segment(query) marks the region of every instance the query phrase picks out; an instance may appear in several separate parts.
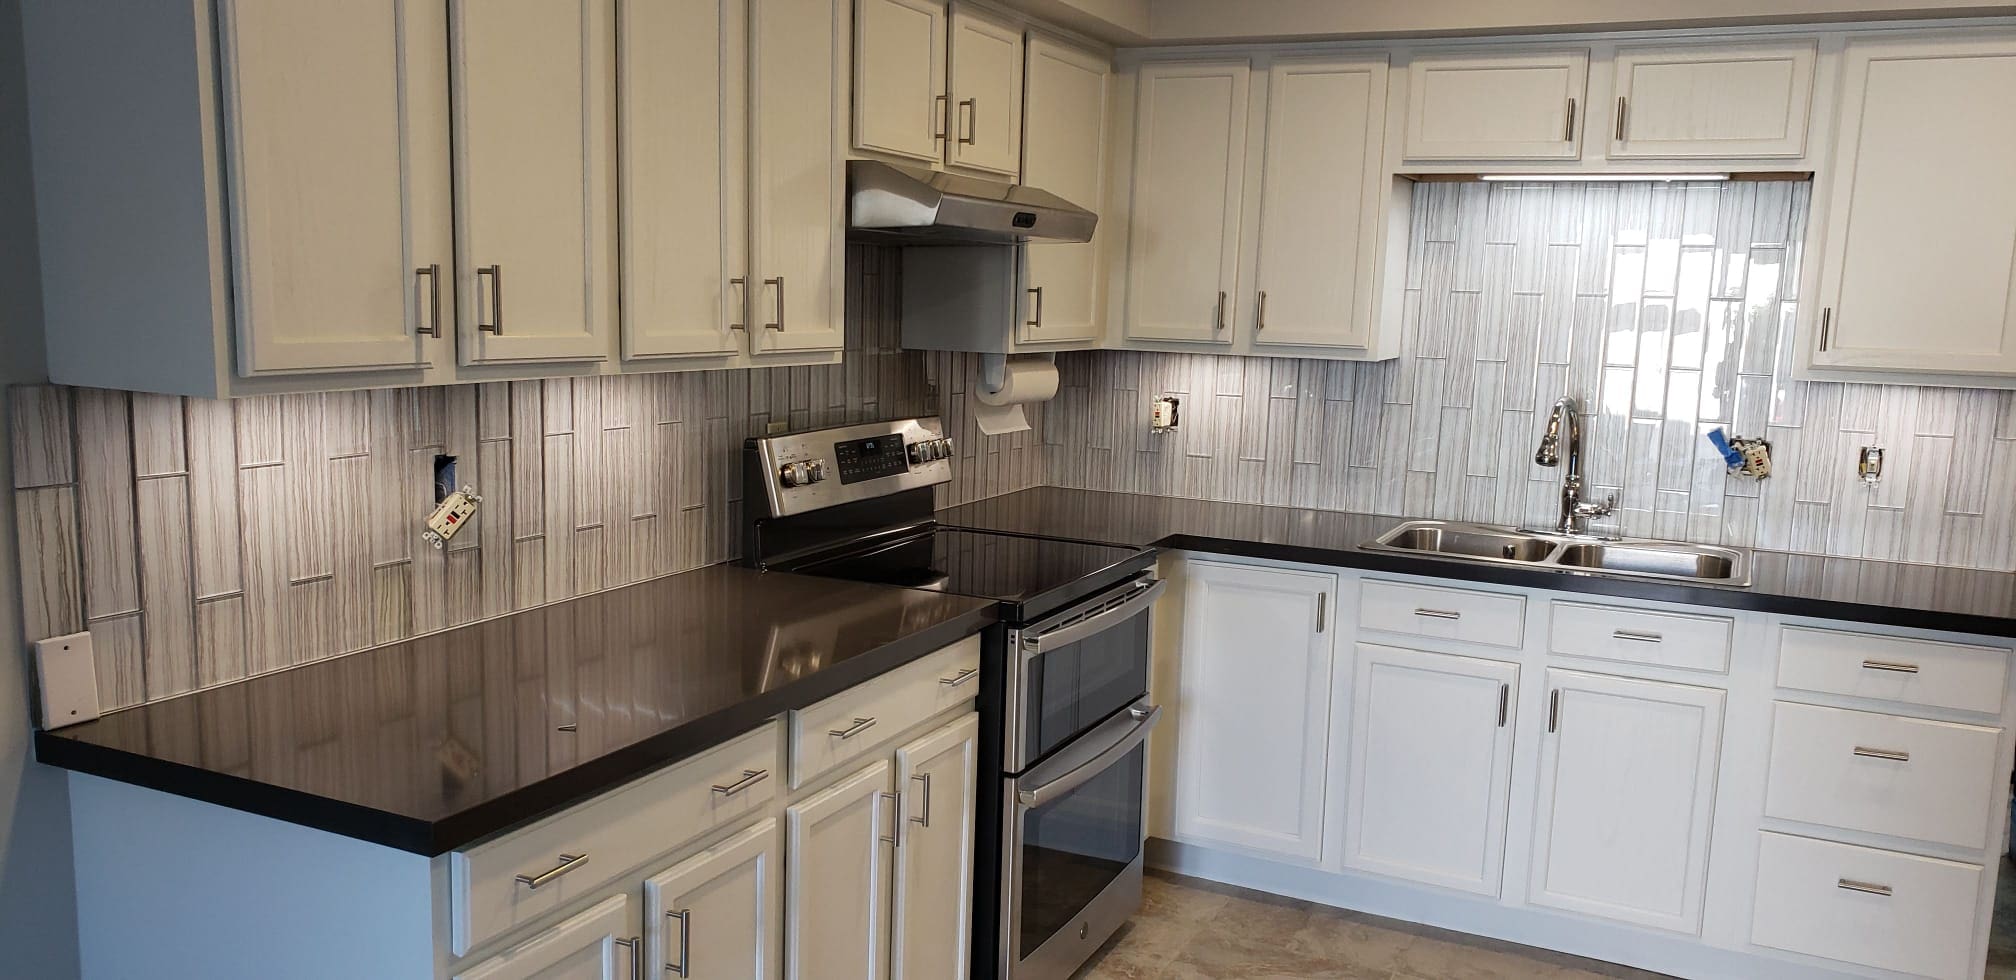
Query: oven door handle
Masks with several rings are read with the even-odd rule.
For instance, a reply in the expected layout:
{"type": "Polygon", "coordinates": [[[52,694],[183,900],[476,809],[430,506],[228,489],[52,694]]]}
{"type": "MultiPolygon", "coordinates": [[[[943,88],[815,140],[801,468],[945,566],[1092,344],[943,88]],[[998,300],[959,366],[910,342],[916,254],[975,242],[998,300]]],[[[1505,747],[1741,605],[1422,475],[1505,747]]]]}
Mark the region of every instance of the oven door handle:
{"type": "MultiPolygon", "coordinates": [[[[1080,750],[1078,746],[1066,749],[1066,754],[1053,761],[1068,765],[1083,756],[1090,755],[1058,775],[1027,789],[1020,789],[1015,797],[1023,808],[1035,809],[1064,796],[1101,773],[1144,742],[1161,718],[1163,708],[1153,705],[1136,705],[1119,717],[1082,736],[1081,741],[1092,744],[1080,750]],[[1132,724],[1116,726],[1115,722],[1131,721],[1132,724]]],[[[1047,764],[1033,771],[1031,775],[1040,775],[1047,764]]]]}
{"type": "Polygon", "coordinates": [[[1075,643],[1115,626],[1143,611],[1167,589],[1167,579],[1158,579],[1151,583],[1136,586],[1134,592],[1104,611],[1069,625],[1047,631],[1024,641],[1023,646],[1029,656],[1042,655],[1046,650],[1075,643]]]}

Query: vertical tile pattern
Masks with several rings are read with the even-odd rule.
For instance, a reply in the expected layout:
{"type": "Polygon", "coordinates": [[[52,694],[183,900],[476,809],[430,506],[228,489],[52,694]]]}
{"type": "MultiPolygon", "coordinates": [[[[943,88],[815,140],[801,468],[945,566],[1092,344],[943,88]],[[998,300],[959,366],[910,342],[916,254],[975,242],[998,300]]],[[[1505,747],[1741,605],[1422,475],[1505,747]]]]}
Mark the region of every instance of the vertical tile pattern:
{"type": "Polygon", "coordinates": [[[1399,359],[1371,364],[1109,351],[1060,355],[1061,390],[1041,429],[1047,481],[1058,485],[1511,524],[1547,522],[1558,507],[1559,471],[1532,465],[1531,454],[1555,398],[1576,394],[1585,411],[1586,473],[1595,495],[1617,494],[1620,510],[1600,530],[1713,543],[2011,570],[2016,544],[2016,404],[2011,392],[1806,382],[1792,377],[1797,278],[1811,188],[1804,183],[1418,185],[1399,359]],[[1772,440],[1775,476],[1762,482],[1730,477],[1704,436],[1716,427],[1772,440]],[[1146,435],[1147,401],[1164,392],[1183,399],[1183,426],[1164,436],[1146,435]],[[1871,489],[1853,474],[1856,450],[1872,443],[1887,448],[1885,480],[1871,489]]]}
{"type": "Polygon", "coordinates": [[[9,389],[27,639],[91,629],[105,708],[138,703],[649,577],[735,558],[740,538],[742,440],[778,421],[799,428],[936,412],[944,414],[957,445],[956,479],[938,494],[947,506],[1042,483],[1041,410],[1031,413],[1039,431],[983,438],[963,409],[979,367],[976,356],[899,351],[897,252],[851,248],[844,364],[268,397],[225,402],[44,386],[9,389]],[[418,542],[419,521],[430,504],[434,456],[458,455],[459,478],[486,498],[473,527],[440,552],[418,542]]]}

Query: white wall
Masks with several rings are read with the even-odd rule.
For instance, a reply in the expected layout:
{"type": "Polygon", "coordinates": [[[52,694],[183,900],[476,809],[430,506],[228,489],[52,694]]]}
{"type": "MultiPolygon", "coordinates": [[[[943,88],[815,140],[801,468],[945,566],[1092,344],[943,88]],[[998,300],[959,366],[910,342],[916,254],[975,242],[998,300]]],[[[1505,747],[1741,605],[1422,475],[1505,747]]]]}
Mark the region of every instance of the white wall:
{"type": "MultiPolygon", "coordinates": [[[[59,772],[31,761],[28,660],[23,650],[15,553],[11,452],[0,446],[0,650],[11,654],[0,658],[0,949],[5,951],[0,974],[54,980],[77,976],[76,917],[66,785],[59,772]]],[[[28,153],[19,0],[0,0],[0,386],[43,380],[40,295],[28,153]]],[[[0,424],[0,443],[5,443],[7,426],[0,424]]],[[[0,422],[8,409],[0,398],[0,422]]]]}
{"type": "Polygon", "coordinates": [[[1593,0],[1264,0],[1150,0],[1148,34],[1155,43],[1190,43],[1216,40],[1359,36],[1461,34],[1785,23],[1947,16],[1986,16],[2016,14],[2016,4],[2005,2],[1956,3],[1945,0],[1593,0]]]}

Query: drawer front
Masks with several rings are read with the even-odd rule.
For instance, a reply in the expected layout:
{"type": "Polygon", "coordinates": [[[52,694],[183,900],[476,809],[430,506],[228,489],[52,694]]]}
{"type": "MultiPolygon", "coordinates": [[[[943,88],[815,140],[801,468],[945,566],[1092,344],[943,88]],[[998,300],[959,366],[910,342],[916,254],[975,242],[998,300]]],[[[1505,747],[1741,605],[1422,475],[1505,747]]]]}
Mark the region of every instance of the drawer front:
{"type": "Polygon", "coordinates": [[[2001,712],[2009,652],[1998,648],[1799,627],[1786,627],[1782,629],[1778,684],[1784,687],[1992,714],[2001,712]]]}
{"type": "Polygon", "coordinates": [[[1597,659],[1724,673],[1728,671],[1733,624],[1729,618],[1641,610],[1556,600],[1552,605],[1549,647],[1551,653],[1597,659]]]}
{"type": "Polygon", "coordinates": [[[1763,831],[1760,849],[1752,941],[1760,945],[1872,967],[1950,980],[1969,976],[1981,867],[1972,865],[1763,831]]]}
{"type": "Polygon", "coordinates": [[[1990,823],[1990,800],[1995,784],[1995,756],[2001,730],[1838,708],[1778,702],[1775,711],[1766,812],[1768,816],[1973,848],[1984,847],[1990,823]]]}
{"type": "Polygon", "coordinates": [[[714,749],[498,839],[450,855],[450,899],[453,951],[457,957],[523,923],[601,888],[648,859],[671,850],[715,828],[763,810],[777,793],[778,730],[774,722],[714,749]]]}
{"type": "Polygon", "coordinates": [[[972,700],[978,685],[980,638],[976,635],[800,711],[789,715],[791,787],[800,787],[837,767],[862,756],[907,729],[947,709],[972,700]]]}
{"type": "Polygon", "coordinates": [[[1369,580],[1361,586],[1360,627],[1410,635],[1440,638],[1499,647],[1517,648],[1523,644],[1524,597],[1468,590],[1369,580]]]}

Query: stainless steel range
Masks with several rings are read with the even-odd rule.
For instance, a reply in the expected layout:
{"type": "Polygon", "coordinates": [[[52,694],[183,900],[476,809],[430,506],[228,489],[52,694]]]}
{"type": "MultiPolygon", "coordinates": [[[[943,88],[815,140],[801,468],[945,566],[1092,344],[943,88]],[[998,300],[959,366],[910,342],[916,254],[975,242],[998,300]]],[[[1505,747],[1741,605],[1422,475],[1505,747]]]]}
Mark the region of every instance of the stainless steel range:
{"type": "Polygon", "coordinates": [[[982,596],[1001,602],[1003,625],[990,632],[984,647],[978,700],[981,716],[979,824],[975,829],[974,978],[1065,980],[1140,906],[1147,738],[1162,713],[1146,699],[1151,650],[1149,610],[1166,585],[1153,577],[1151,550],[1064,539],[944,527],[933,520],[933,487],[950,480],[951,445],[939,418],[920,418],[863,424],[749,440],[745,447],[746,562],[763,568],[982,596]]]}

